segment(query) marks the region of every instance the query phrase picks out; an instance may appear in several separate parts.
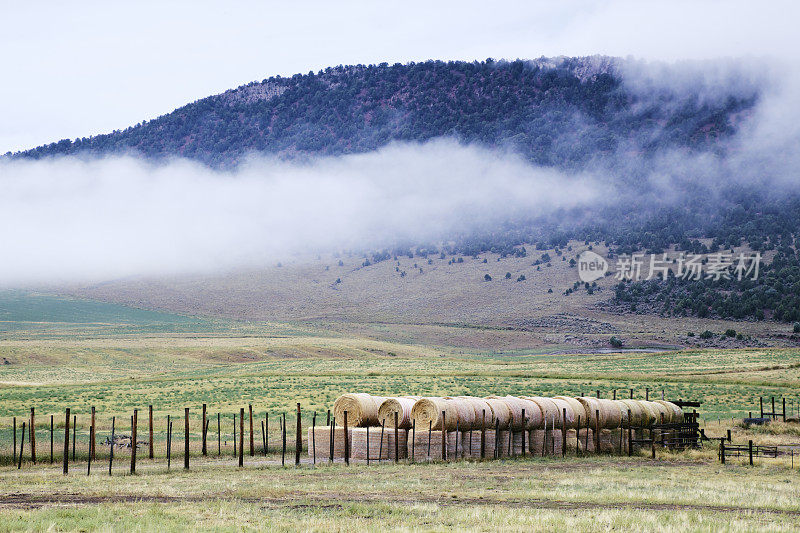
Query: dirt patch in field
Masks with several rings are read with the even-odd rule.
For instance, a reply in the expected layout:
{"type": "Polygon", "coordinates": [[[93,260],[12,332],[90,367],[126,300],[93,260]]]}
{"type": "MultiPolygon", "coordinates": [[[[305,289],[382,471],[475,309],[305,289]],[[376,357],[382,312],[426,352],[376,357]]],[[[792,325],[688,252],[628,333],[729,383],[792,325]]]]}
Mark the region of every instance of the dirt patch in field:
{"type": "Polygon", "coordinates": [[[751,508],[717,505],[628,502],[601,503],[537,498],[501,500],[478,498],[440,497],[417,497],[413,499],[399,499],[394,496],[383,498],[379,495],[357,496],[341,493],[303,494],[293,498],[232,498],[228,495],[184,496],[126,495],[93,496],[76,494],[63,494],[48,496],[18,493],[4,495],[0,502],[0,509],[36,509],[53,506],[83,506],[116,503],[184,503],[223,500],[260,504],[267,506],[297,508],[318,508],[322,509],[341,508],[346,505],[378,502],[403,505],[430,504],[449,506],[470,506],[481,505],[520,508],[550,509],[570,511],[581,510],[613,510],[624,509],[648,511],[686,511],[740,513],[754,513],[800,517],[800,511],[792,510],[751,508]]]}

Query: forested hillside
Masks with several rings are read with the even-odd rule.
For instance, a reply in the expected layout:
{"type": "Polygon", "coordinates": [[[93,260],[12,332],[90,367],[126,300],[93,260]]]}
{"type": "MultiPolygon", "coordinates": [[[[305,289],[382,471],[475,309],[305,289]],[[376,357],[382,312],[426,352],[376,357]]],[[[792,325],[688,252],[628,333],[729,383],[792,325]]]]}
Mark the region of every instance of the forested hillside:
{"type": "Polygon", "coordinates": [[[27,158],[90,152],[103,154],[131,151],[153,157],[182,155],[219,168],[234,165],[251,150],[289,157],[303,155],[334,155],[371,151],[394,141],[422,141],[443,136],[516,150],[536,164],[580,169],[592,160],[622,149],[644,155],[672,146],[701,149],[734,131],[736,113],[751,107],[758,96],[754,93],[739,94],[716,102],[700,101],[693,96],[664,90],[633,91],[622,84],[615,59],[594,57],[570,59],[502,62],[448,62],[434,61],[407,64],[335,67],[289,78],[273,77],[194,102],[157,119],[105,135],[54,143],[19,154],[27,158]]]}
{"type": "Polygon", "coordinates": [[[798,320],[800,199],[795,189],[779,190],[738,179],[735,166],[726,165],[727,154],[741,149],[732,142],[740,128],[754,112],[762,96],[758,84],[723,84],[712,89],[667,76],[655,81],[632,80],[623,60],[596,56],[525,61],[442,62],[341,66],[286,78],[276,76],[196,101],[154,120],[108,134],[58,142],[7,156],[22,159],[67,155],[100,155],[131,153],[158,160],[177,156],[197,160],[215,169],[233,169],[253,152],[291,159],[370,152],[397,141],[421,142],[444,137],[519,154],[531,163],[571,174],[585,172],[604,175],[610,196],[591,209],[585,207],[512,217],[499,224],[472,227],[444,236],[435,243],[403,242],[365,254],[368,262],[379,262],[398,255],[475,255],[487,251],[519,257],[536,248],[564,247],[569,239],[606,244],[613,255],[642,251],[660,253],[669,250],[704,253],[746,245],[753,251],[778,250],[775,264],[764,269],[764,277],[747,284],[709,281],[659,280],[619,285],[613,298],[619,308],[674,315],[718,316],[728,318],[798,320]],[[674,171],[686,161],[714,161],[717,167],[695,165],[674,171]],[[652,184],[667,181],[673,189],[668,199],[652,184]]]}

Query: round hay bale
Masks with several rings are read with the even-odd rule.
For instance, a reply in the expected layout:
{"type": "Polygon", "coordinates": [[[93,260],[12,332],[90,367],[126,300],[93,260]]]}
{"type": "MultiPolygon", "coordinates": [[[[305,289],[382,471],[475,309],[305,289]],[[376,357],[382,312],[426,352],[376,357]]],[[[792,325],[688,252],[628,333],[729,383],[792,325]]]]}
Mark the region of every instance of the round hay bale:
{"type": "Polygon", "coordinates": [[[562,421],[562,414],[558,405],[549,398],[535,396],[533,397],[526,397],[524,398],[538,405],[543,415],[543,425],[546,424],[552,425],[555,420],[556,427],[561,427],[562,421]]]}
{"type": "Polygon", "coordinates": [[[445,400],[452,403],[455,407],[457,414],[457,428],[461,431],[471,429],[475,422],[475,411],[473,406],[469,401],[456,397],[444,397],[445,400]]]}
{"type": "Polygon", "coordinates": [[[654,410],[656,415],[655,423],[660,424],[663,417],[664,423],[669,423],[673,415],[672,410],[666,406],[657,401],[649,401],[654,410]]]}
{"type": "Polygon", "coordinates": [[[647,415],[644,409],[637,400],[629,399],[616,400],[620,405],[621,408],[625,413],[626,418],[629,410],[631,419],[625,423],[630,422],[631,425],[635,427],[646,425],[647,415]]]}
{"type": "Polygon", "coordinates": [[[597,399],[601,407],[601,422],[603,427],[607,429],[615,429],[621,427],[622,417],[622,412],[618,404],[614,400],[606,399],[597,399]]]}
{"type": "Polygon", "coordinates": [[[499,429],[508,429],[510,424],[512,413],[507,403],[500,399],[495,397],[487,397],[485,400],[491,408],[493,413],[493,427],[499,427],[499,429]]]}
{"type": "Polygon", "coordinates": [[[656,422],[659,416],[660,412],[655,406],[654,408],[654,403],[646,400],[634,400],[637,401],[644,411],[645,415],[644,425],[649,426],[656,422]]]}
{"type": "Polygon", "coordinates": [[[674,423],[678,423],[683,422],[683,412],[681,408],[674,403],[669,401],[660,400],[656,400],[656,402],[665,406],[670,410],[672,415],[670,421],[674,423]]]}
{"type": "Polygon", "coordinates": [[[589,427],[594,430],[598,424],[597,414],[600,414],[599,426],[603,428],[603,410],[597,398],[591,397],[576,397],[576,400],[582,404],[584,408],[584,417],[585,415],[589,427]]]}
{"type": "Polygon", "coordinates": [[[490,429],[494,427],[493,411],[490,405],[482,398],[467,396],[461,396],[457,398],[464,400],[472,405],[474,412],[474,422],[471,429],[482,429],[482,423],[485,423],[486,429],[490,429]]]}
{"type": "MultiPolygon", "coordinates": [[[[554,397],[549,399],[554,403],[555,403],[561,415],[564,425],[561,429],[574,429],[577,424],[577,416],[574,411],[572,405],[563,399],[554,397]]],[[[583,414],[583,410],[581,406],[581,410],[578,414],[583,414]]]]}
{"type": "Polygon", "coordinates": [[[617,407],[620,411],[620,427],[627,427],[629,421],[628,418],[628,407],[623,403],[619,400],[610,400],[615,403],[617,407]]]}
{"type": "Polygon", "coordinates": [[[576,398],[567,396],[557,396],[553,398],[554,402],[557,399],[567,403],[571,408],[575,419],[573,427],[578,429],[578,423],[580,423],[580,428],[584,428],[587,427],[587,419],[583,405],[576,398]],[[580,421],[577,420],[580,415],[580,421]]]}
{"type": "Polygon", "coordinates": [[[407,397],[391,397],[383,401],[379,407],[377,417],[378,421],[385,420],[388,427],[394,427],[394,416],[396,412],[398,416],[398,427],[402,429],[409,429],[411,426],[411,411],[417,398],[407,397]]]}
{"type": "Polygon", "coordinates": [[[348,411],[348,427],[362,427],[378,425],[378,410],[380,405],[385,399],[385,398],[363,393],[348,393],[340,396],[334,403],[334,415],[336,419],[337,425],[344,426],[344,412],[348,411]]]}
{"type": "Polygon", "coordinates": [[[539,429],[543,427],[544,415],[538,404],[526,398],[516,398],[521,403],[525,410],[526,425],[524,429],[531,430],[539,429]]]}
{"type": "Polygon", "coordinates": [[[444,425],[444,431],[451,431],[455,429],[458,417],[458,413],[453,402],[445,400],[439,397],[424,397],[415,402],[411,414],[412,421],[415,423],[417,431],[421,431],[426,430],[430,427],[436,430],[442,430],[444,425]],[[445,419],[443,425],[442,416],[442,412],[445,412],[445,419]]]}
{"type": "Polygon", "coordinates": [[[499,399],[505,403],[508,407],[510,412],[509,429],[515,430],[521,430],[524,426],[522,415],[522,411],[525,407],[516,397],[510,396],[502,397],[492,396],[489,398],[499,399]]]}

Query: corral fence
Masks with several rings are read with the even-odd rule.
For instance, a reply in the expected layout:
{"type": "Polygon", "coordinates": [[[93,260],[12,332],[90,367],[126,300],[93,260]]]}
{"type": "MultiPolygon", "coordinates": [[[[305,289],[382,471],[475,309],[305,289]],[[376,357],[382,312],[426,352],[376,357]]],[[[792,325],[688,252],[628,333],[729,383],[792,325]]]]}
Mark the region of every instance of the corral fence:
{"type": "MultiPolygon", "coordinates": [[[[82,414],[83,431],[78,434],[78,414],[66,407],[63,417],[50,414],[46,424],[37,423],[35,408],[31,408],[29,417],[12,419],[11,464],[20,470],[25,463],[61,463],[65,475],[83,462],[87,476],[93,470],[106,470],[109,475],[123,468],[134,475],[143,459],[152,463],[163,458],[169,471],[175,458],[188,471],[193,457],[231,454],[221,444],[230,437],[233,442],[232,454],[242,468],[246,458],[278,451],[282,467],[288,462],[300,466],[303,449],[308,449],[308,463],[343,461],[348,464],[353,457],[353,433],[349,431],[346,411],[340,426],[329,409],[319,421],[316,411],[311,415],[309,437],[304,448],[302,413],[298,402],[292,422],[284,412],[277,416],[278,442],[270,444],[270,416],[254,414],[252,405],[224,416],[220,413],[211,414],[206,405],[190,420],[190,408],[185,408],[181,416],[167,415],[160,437],[164,437],[161,450],[156,451],[156,423],[162,428],[162,422],[155,419],[152,405],[142,412],[136,408],[129,417],[110,417],[110,431],[98,433],[96,408],[82,414]],[[317,439],[321,427],[331,435],[324,446],[317,439]],[[99,457],[97,443],[108,447],[107,457],[99,457]],[[289,438],[292,429],[295,433],[294,438],[289,438]]],[[[540,430],[530,431],[501,430],[499,426],[476,429],[432,432],[430,427],[420,431],[415,425],[409,430],[399,429],[397,418],[376,428],[362,428],[366,446],[366,463],[389,461],[452,461],[462,459],[495,459],[533,456],[562,456],[595,453],[633,454],[645,446],[669,448],[693,447],[698,441],[696,413],[686,413],[683,423],[663,423],[647,427],[628,424],[614,430],[577,424],[575,429],[560,428],[553,419],[540,430]]],[[[594,419],[599,420],[601,415],[596,411],[594,419]]],[[[528,419],[522,409],[523,422],[528,419]]]]}

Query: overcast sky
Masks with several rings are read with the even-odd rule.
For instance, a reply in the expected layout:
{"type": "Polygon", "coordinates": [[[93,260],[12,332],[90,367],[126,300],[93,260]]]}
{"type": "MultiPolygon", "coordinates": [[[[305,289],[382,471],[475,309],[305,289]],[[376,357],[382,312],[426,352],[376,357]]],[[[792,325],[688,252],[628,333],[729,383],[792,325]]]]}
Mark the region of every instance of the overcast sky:
{"type": "Polygon", "coordinates": [[[339,64],[418,61],[428,59],[534,58],[539,56],[605,54],[671,60],[740,56],[778,56],[789,59],[800,47],[795,26],[800,17],[800,2],[693,1],[646,2],[642,1],[458,2],[235,2],[169,1],[107,2],[24,2],[0,0],[0,48],[3,60],[0,88],[0,154],[68,137],[86,136],[124,127],[166,113],[187,102],[274,74],[289,75],[339,64]]]}

